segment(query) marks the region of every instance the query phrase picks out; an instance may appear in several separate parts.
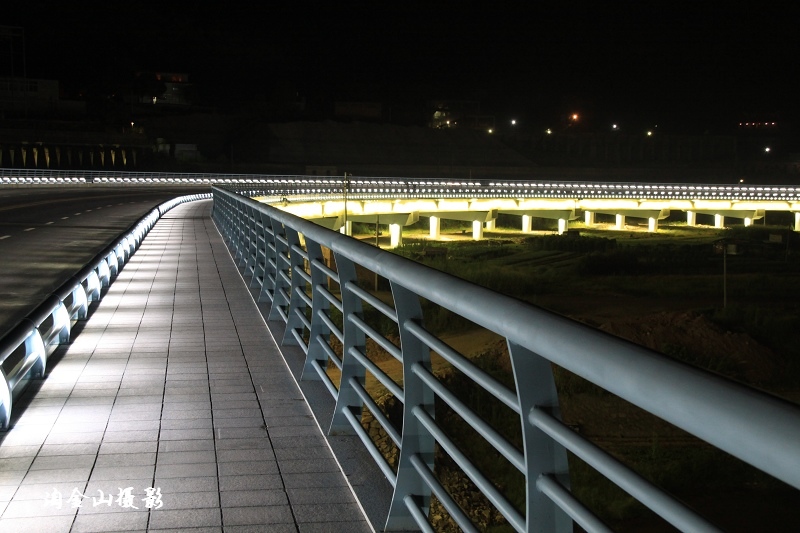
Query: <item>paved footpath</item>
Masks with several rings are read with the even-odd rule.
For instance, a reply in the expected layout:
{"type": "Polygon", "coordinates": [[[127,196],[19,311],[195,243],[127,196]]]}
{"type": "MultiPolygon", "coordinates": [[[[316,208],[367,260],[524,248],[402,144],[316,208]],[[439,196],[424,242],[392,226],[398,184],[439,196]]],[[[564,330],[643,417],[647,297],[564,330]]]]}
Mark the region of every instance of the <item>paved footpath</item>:
{"type": "Polygon", "coordinates": [[[211,200],[182,204],[165,215],[155,226],[67,350],[54,354],[45,380],[33,385],[17,404],[11,430],[0,436],[0,527],[2,533],[142,531],[233,532],[366,532],[372,530],[281,356],[210,217],[211,200]]]}

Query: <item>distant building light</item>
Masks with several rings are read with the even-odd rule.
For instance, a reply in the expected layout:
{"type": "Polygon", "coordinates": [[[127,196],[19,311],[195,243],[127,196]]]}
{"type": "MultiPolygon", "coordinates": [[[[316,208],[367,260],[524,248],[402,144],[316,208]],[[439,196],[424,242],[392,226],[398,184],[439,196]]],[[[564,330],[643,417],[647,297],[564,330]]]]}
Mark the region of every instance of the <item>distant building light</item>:
{"type": "Polygon", "coordinates": [[[653,134],[653,132],[651,131],[647,131],[646,134],[648,136],[652,136],[653,134]]]}
{"type": "Polygon", "coordinates": [[[488,131],[489,134],[492,134],[493,133],[493,129],[491,128],[489,128],[488,131]]]}
{"type": "Polygon", "coordinates": [[[613,130],[617,130],[618,129],[618,125],[617,124],[613,124],[612,127],[613,130]]]}
{"type": "Polygon", "coordinates": [[[764,151],[767,153],[769,153],[771,150],[771,148],[769,147],[765,147],[764,151]]]}
{"type": "Polygon", "coordinates": [[[552,131],[549,127],[546,131],[546,134],[550,135],[551,133],[552,135],[552,131]]]}
{"type": "Polygon", "coordinates": [[[511,120],[511,125],[516,125],[516,120],[514,119],[511,120]]]}
{"type": "Polygon", "coordinates": [[[571,115],[571,119],[574,121],[577,121],[579,117],[580,116],[576,113],[574,113],[571,115]]]}

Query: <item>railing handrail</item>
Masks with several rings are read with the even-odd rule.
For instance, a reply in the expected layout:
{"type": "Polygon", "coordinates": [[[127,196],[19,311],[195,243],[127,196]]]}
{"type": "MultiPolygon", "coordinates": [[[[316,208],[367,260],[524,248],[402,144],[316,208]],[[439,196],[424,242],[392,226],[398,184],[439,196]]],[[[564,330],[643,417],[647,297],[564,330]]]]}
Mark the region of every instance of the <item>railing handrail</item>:
{"type": "MultiPolygon", "coordinates": [[[[214,187],[216,218],[231,217],[229,238],[242,242],[232,243],[243,262],[259,261],[251,255],[260,244],[253,243],[257,232],[259,240],[270,226],[302,234],[304,240],[330,249],[334,255],[356,263],[388,280],[391,284],[457,313],[471,321],[506,338],[509,345],[519,347],[531,357],[539,356],[562,367],[793,486],[800,489],[800,464],[797,460],[797,444],[800,440],[800,408],[784,400],[717,375],[680,362],[653,351],[518,300],[497,293],[343,235],[232,191],[214,187]],[[223,202],[231,203],[231,212],[225,212],[223,202]]],[[[676,518],[674,523],[691,524],[693,519],[676,518]]],[[[535,418],[525,413],[528,422],[535,425],[535,418]]]]}

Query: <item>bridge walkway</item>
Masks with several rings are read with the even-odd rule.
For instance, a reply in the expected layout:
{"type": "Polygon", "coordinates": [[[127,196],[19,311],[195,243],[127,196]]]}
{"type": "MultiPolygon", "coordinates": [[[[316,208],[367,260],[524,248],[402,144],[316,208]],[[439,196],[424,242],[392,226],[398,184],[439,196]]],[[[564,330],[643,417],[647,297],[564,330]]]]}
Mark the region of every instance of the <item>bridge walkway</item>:
{"type": "Polygon", "coordinates": [[[15,407],[11,430],[0,436],[0,528],[4,533],[125,531],[274,532],[373,531],[256,307],[210,217],[211,200],[182,204],[165,215],[155,226],[69,346],[54,355],[45,380],[32,385],[15,407]]]}

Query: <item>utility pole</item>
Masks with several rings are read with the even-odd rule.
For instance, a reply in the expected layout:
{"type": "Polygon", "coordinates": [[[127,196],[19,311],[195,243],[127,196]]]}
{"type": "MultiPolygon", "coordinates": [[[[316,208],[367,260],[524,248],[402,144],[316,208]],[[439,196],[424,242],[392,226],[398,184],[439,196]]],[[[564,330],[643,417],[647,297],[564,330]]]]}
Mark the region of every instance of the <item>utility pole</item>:
{"type": "Polygon", "coordinates": [[[349,184],[347,172],[344,172],[343,189],[344,213],[343,217],[344,221],[345,234],[346,236],[348,231],[347,226],[348,219],[347,221],[347,200],[349,184]]]}

